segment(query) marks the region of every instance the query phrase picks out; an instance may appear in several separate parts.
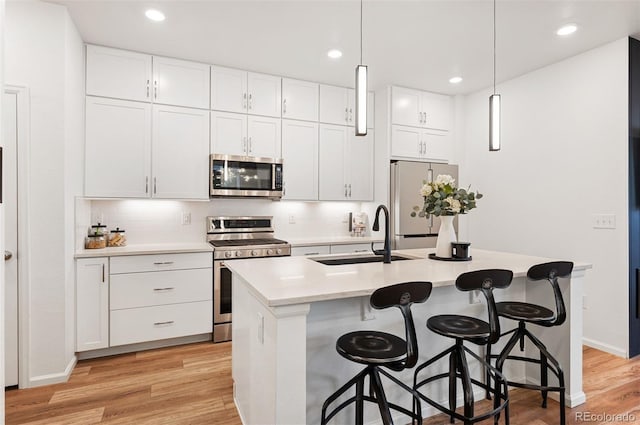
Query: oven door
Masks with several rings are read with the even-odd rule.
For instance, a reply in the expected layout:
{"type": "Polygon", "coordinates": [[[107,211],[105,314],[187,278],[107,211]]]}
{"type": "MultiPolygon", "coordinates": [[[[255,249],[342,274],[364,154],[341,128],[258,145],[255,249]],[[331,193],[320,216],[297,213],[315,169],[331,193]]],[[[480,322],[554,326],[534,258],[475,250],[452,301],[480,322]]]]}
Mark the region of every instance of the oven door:
{"type": "Polygon", "coordinates": [[[227,341],[231,340],[232,303],[232,273],[225,265],[224,261],[214,261],[214,278],[213,297],[214,315],[213,319],[214,327],[214,333],[213,338],[215,342],[227,341]]]}
{"type": "Polygon", "coordinates": [[[266,158],[254,158],[238,156],[212,154],[211,157],[210,196],[257,197],[282,198],[282,160],[266,158]]]}

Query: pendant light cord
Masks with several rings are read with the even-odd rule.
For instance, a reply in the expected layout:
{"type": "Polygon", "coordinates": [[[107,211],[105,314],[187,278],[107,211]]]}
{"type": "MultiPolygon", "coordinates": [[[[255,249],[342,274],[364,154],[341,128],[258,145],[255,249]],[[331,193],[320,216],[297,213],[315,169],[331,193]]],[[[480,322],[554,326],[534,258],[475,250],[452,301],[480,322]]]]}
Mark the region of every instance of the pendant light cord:
{"type": "Polygon", "coordinates": [[[360,9],[360,64],[363,64],[362,58],[363,54],[362,55],[363,49],[363,0],[361,0],[360,3],[361,8],[360,9]]]}
{"type": "Polygon", "coordinates": [[[493,3],[493,94],[496,94],[496,0],[494,0],[493,3]]]}

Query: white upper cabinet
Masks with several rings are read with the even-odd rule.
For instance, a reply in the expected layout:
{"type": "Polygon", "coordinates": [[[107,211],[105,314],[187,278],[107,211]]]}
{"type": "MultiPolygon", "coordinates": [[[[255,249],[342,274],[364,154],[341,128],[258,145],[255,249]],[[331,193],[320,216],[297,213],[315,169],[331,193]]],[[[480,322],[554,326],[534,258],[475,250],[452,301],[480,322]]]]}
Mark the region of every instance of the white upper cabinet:
{"type": "Polygon", "coordinates": [[[245,155],[247,148],[247,115],[241,114],[215,111],[211,113],[211,129],[210,150],[212,154],[241,155],[245,155]]]}
{"type": "Polygon", "coordinates": [[[141,101],[151,101],[152,57],[149,55],[92,45],[86,45],[86,93],[91,95],[141,101]]]}
{"type": "Polygon", "coordinates": [[[245,154],[249,156],[269,158],[281,158],[281,120],[277,118],[254,116],[248,116],[247,127],[248,131],[247,148],[245,154]]]}
{"type": "Polygon", "coordinates": [[[148,197],[150,188],[151,122],[151,104],[145,103],[86,96],[85,176],[85,197],[148,197]]]}
{"type": "Polygon", "coordinates": [[[152,197],[157,198],[180,199],[209,199],[208,179],[209,153],[209,111],[197,109],[158,105],[153,105],[152,160],[153,182],[153,190],[152,197]]]}
{"type": "Polygon", "coordinates": [[[266,116],[281,118],[281,78],[269,75],[216,66],[211,66],[211,109],[215,110],[266,116]]]}
{"type": "Polygon", "coordinates": [[[319,88],[319,121],[323,123],[341,125],[347,125],[350,123],[349,118],[350,99],[349,92],[354,90],[345,88],[321,84],[319,88]]]}
{"type": "Polygon", "coordinates": [[[391,157],[398,159],[411,159],[426,160],[440,162],[447,162],[452,155],[450,143],[450,138],[447,132],[439,131],[441,132],[413,127],[392,125],[391,134],[391,157]]]}
{"type": "Polygon", "coordinates": [[[199,63],[153,56],[153,101],[156,103],[205,109],[209,109],[209,96],[210,66],[199,63]]]}
{"type": "Polygon", "coordinates": [[[250,114],[267,116],[281,118],[282,84],[282,78],[274,76],[249,72],[247,76],[248,86],[247,112],[250,114]]]}
{"type": "Polygon", "coordinates": [[[318,121],[319,117],[319,84],[311,82],[282,78],[282,118],[310,121],[318,121]]]}
{"type": "Polygon", "coordinates": [[[371,201],[374,197],[374,189],[373,185],[374,177],[374,129],[369,129],[366,136],[356,136],[350,129],[349,140],[346,155],[346,168],[349,174],[348,183],[348,199],[356,201],[371,201]]]}
{"type": "Polygon", "coordinates": [[[439,133],[424,131],[422,136],[425,147],[425,158],[433,161],[442,162],[448,162],[452,154],[452,150],[449,136],[445,133],[439,133]]]}
{"type": "Polygon", "coordinates": [[[348,179],[345,175],[345,167],[349,129],[344,126],[321,124],[319,132],[319,176],[321,176],[319,183],[319,200],[348,200],[348,179]]]}
{"type": "Polygon", "coordinates": [[[424,92],[417,90],[398,87],[392,87],[391,110],[392,124],[426,128],[448,131],[450,127],[450,97],[448,96],[424,92]]]}
{"type": "Polygon", "coordinates": [[[283,200],[318,200],[318,123],[284,119],[282,123],[282,157],[284,162],[283,171],[283,181],[284,187],[283,200]]]}

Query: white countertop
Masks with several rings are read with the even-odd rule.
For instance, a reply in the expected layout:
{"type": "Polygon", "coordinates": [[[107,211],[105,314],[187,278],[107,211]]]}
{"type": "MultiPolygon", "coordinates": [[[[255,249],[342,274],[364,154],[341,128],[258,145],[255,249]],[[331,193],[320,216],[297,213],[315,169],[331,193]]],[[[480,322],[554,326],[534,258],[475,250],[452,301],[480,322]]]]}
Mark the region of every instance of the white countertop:
{"type": "Polygon", "coordinates": [[[354,244],[364,243],[369,244],[372,242],[384,242],[384,238],[367,236],[367,237],[337,236],[326,236],[320,237],[283,238],[294,247],[298,247],[318,245],[331,245],[354,244]]]}
{"type": "Polygon", "coordinates": [[[203,242],[197,243],[174,243],[152,244],[134,244],[121,247],[110,247],[98,249],[81,249],[76,251],[74,258],[92,258],[99,257],[122,256],[133,255],[156,254],[181,253],[202,252],[212,252],[213,248],[209,243],[203,242]]]}
{"type": "MultiPolygon", "coordinates": [[[[308,257],[282,257],[227,261],[226,266],[246,280],[250,290],[263,304],[272,307],[370,295],[377,288],[401,282],[426,280],[432,282],[434,287],[453,285],[458,275],[468,271],[492,268],[500,268],[512,270],[515,277],[525,276],[528,269],[533,265],[559,259],[540,257],[476,249],[472,251],[473,261],[459,262],[440,261],[427,259],[427,254],[435,251],[436,248],[393,251],[395,253],[419,259],[396,261],[389,264],[373,263],[328,266],[314,261],[308,257]]],[[[574,261],[574,270],[591,268],[591,264],[574,261]]],[[[345,257],[341,255],[315,257],[345,257]]]]}

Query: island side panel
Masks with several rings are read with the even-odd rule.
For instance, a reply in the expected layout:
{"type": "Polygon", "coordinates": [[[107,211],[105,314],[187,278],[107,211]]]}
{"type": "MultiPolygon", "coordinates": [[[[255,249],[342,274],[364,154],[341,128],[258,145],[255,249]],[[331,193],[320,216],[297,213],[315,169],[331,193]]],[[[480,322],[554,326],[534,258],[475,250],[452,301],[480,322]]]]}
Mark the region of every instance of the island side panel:
{"type": "Polygon", "coordinates": [[[290,425],[306,423],[306,392],[306,317],[309,311],[309,304],[302,304],[271,308],[264,305],[254,296],[245,280],[234,272],[233,277],[233,289],[232,370],[234,382],[234,399],[243,423],[247,425],[268,423],[290,425]]]}
{"type": "MultiPolygon", "coordinates": [[[[582,387],[582,358],[583,312],[582,301],[585,273],[584,269],[574,270],[570,279],[560,279],[559,283],[565,304],[567,315],[565,323],[560,326],[546,328],[529,324],[527,328],[542,341],[550,352],[559,362],[564,372],[566,392],[565,399],[567,407],[574,407],[584,403],[587,399],[582,387]]],[[[526,293],[527,302],[541,305],[556,311],[552,290],[550,285],[544,281],[528,283],[526,293]]],[[[527,367],[527,379],[534,384],[539,385],[540,381],[539,366],[530,363],[527,367]]],[[[538,358],[538,352],[532,344],[527,344],[527,357],[538,358]]],[[[549,383],[556,385],[558,381],[553,374],[549,371],[549,383]]],[[[558,393],[549,393],[549,397],[558,400],[558,393]]]]}

